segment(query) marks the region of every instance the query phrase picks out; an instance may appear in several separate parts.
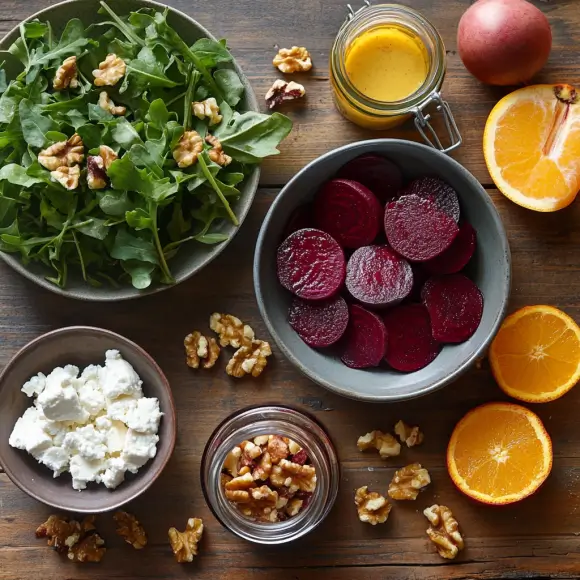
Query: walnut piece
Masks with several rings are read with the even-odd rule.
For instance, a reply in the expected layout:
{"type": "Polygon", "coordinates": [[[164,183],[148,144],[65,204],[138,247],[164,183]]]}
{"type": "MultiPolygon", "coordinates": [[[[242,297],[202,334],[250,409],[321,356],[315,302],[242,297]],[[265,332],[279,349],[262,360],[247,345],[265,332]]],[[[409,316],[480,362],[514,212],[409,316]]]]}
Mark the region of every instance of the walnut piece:
{"type": "Polygon", "coordinates": [[[418,426],[411,427],[404,422],[405,421],[400,420],[396,424],[394,428],[394,432],[399,438],[401,442],[406,444],[409,448],[414,446],[419,445],[423,442],[424,436],[420,430],[418,426]]]}
{"type": "Polygon", "coordinates": [[[169,541],[178,563],[192,562],[194,557],[198,552],[198,544],[202,537],[204,528],[202,519],[196,518],[189,518],[184,532],[179,531],[173,527],[168,530],[169,541]]]}
{"type": "Polygon", "coordinates": [[[357,507],[358,516],[360,521],[366,523],[373,525],[386,522],[392,507],[386,498],[377,492],[369,492],[367,486],[363,486],[356,490],[354,502],[357,507]]]}
{"type": "Polygon", "coordinates": [[[98,103],[99,107],[113,115],[118,116],[125,115],[126,111],[126,106],[116,106],[106,91],[102,91],[99,95],[98,103]]]}
{"type": "Polygon", "coordinates": [[[174,149],[173,149],[172,154],[174,159],[180,168],[185,168],[190,166],[197,162],[197,159],[203,150],[203,141],[200,135],[195,131],[185,131],[174,149]]]}
{"type": "Polygon", "coordinates": [[[358,438],[357,442],[357,446],[360,451],[365,451],[369,449],[377,449],[382,459],[386,459],[390,457],[398,456],[401,450],[401,446],[391,434],[386,434],[378,430],[374,430],[358,438]]]}
{"type": "Polygon", "coordinates": [[[238,446],[236,446],[227,455],[223,465],[223,469],[227,470],[234,478],[238,476],[238,474],[240,467],[240,461],[242,453],[242,449],[238,446]]]}
{"type": "Polygon", "coordinates": [[[253,480],[260,480],[264,481],[268,479],[271,473],[273,465],[271,457],[268,451],[265,451],[260,458],[257,464],[252,473],[253,480]]]}
{"type": "Polygon", "coordinates": [[[441,557],[448,559],[454,559],[457,555],[464,547],[464,541],[459,529],[459,524],[448,507],[436,504],[424,510],[424,514],[431,524],[427,530],[427,534],[433,543],[435,543],[437,550],[441,557]]]}
{"type": "Polygon", "coordinates": [[[51,171],[55,171],[64,166],[70,167],[82,162],[84,158],[84,146],[81,137],[76,133],[67,140],[55,143],[39,153],[38,157],[38,161],[42,166],[51,171]]]}
{"type": "Polygon", "coordinates": [[[388,489],[388,494],[392,499],[399,500],[416,500],[420,491],[431,482],[430,476],[427,470],[417,463],[403,467],[403,468],[396,471],[388,489]]]}
{"type": "Polygon", "coordinates": [[[211,135],[207,135],[205,139],[207,143],[211,145],[212,149],[209,150],[208,155],[211,161],[221,166],[227,166],[232,162],[232,158],[223,151],[221,143],[217,137],[211,135]]]}
{"type": "Polygon", "coordinates": [[[271,460],[273,464],[278,464],[282,459],[286,459],[290,454],[288,442],[289,440],[278,435],[269,435],[267,445],[267,450],[271,456],[271,460]]]}
{"type": "Polygon", "coordinates": [[[220,353],[220,348],[216,340],[212,337],[208,338],[197,331],[185,336],[184,343],[186,354],[186,363],[190,368],[198,369],[203,358],[202,368],[207,369],[211,368],[215,365],[220,353]]]}
{"type": "Polygon", "coordinates": [[[247,373],[254,377],[260,376],[267,364],[267,357],[272,354],[271,348],[268,342],[257,340],[253,340],[250,346],[243,346],[238,349],[228,363],[226,367],[226,373],[231,376],[237,378],[243,378],[247,373]]]}
{"type": "Polygon", "coordinates": [[[124,511],[117,511],[113,516],[113,518],[117,524],[116,533],[124,538],[125,542],[131,545],[138,550],[143,549],[147,544],[147,537],[144,529],[135,516],[124,511]]]}
{"type": "Polygon", "coordinates": [[[87,184],[89,188],[93,190],[102,189],[107,186],[107,175],[104,166],[103,158],[99,155],[91,156],[90,154],[87,158],[87,184]]]}
{"type": "Polygon", "coordinates": [[[113,86],[126,74],[126,65],[124,61],[115,54],[112,53],[107,55],[106,59],[99,64],[99,68],[92,71],[94,77],[94,84],[99,87],[104,86],[113,86]]]}
{"type": "Polygon", "coordinates": [[[298,99],[304,96],[306,91],[303,85],[292,81],[288,82],[278,78],[272,85],[265,96],[266,104],[267,102],[269,108],[272,109],[286,101],[290,101],[298,99]]]}
{"type": "Polygon", "coordinates": [[[293,46],[291,49],[281,48],[273,60],[273,65],[279,69],[283,73],[287,74],[297,72],[306,72],[312,68],[312,61],[309,51],[304,47],[293,46]]]}
{"type": "Polygon", "coordinates": [[[72,190],[77,188],[79,184],[80,174],[80,167],[77,165],[71,167],[63,166],[58,168],[50,173],[52,180],[59,183],[68,190],[72,190]]]}
{"type": "Polygon", "coordinates": [[[216,100],[213,96],[200,102],[192,102],[192,112],[199,120],[209,119],[209,127],[220,123],[223,117],[220,114],[220,110],[216,100]]]}
{"type": "Polygon", "coordinates": [[[105,171],[109,171],[108,170],[113,162],[119,158],[117,154],[111,147],[102,144],[99,148],[99,154],[103,161],[105,171]]]}
{"type": "Polygon", "coordinates": [[[212,331],[219,335],[220,344],[222,347],[231,346],[235,348],[251,344],[255,337],[253,329],[248,325],[244,324],[241,320],[234,316],[229,314],[223,314],[215,312],[210,317],[209,325],[212,331]]]}
{"type": "Polygon", "coordinates": [[[316,471],[314,465],[300,465],[292,462],[286,459],[282,459],[278,465],[273,466],[270,478],[272,484],[276,487],[287,487],[292,492],[300,491],[309,492],[314,492],[317,480],[316,471]]]}
{"type": "Polygon", "coordinates": [[[48,519],[36,529],[36,538],[48,538],[48,545],[55,548],[56,551],[62,553],[67,552],[70,546],[77,542],[80,535],[80,523],[74,520],[69,521],[68,518],[55,515],[50,515],[48,519]]]}
{"type": "Polygon", "coordinates": [[[94,562],[92,563],[100,562],[106,553],[105,542],[96,532],[87,536],[71,547],[68,553],[68,559],[74,562],[94,562]]]}
{"type": "Polygon", "coordinates": [[[77,60],[76,56],[70,56],[64,60],[61,66],[56,71],[53,81],[53,87],[56,92],[68,88],[75,88],[79,87],[77,69],[77,60]]]}

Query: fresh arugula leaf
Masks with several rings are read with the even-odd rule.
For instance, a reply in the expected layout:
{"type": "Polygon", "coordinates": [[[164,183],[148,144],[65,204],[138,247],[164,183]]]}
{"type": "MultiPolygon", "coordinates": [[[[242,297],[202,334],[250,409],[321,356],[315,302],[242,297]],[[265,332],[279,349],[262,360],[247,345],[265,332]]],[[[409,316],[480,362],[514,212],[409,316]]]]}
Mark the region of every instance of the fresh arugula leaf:
{"type": "Polygon", "coordinates": [[[96,217],[91,217],[88,219],[78,223],[73,222],[72,226],[78,231],[85,235],[99,240],[103,240],[106,238],[110,231],[106,224],[106,220],[96,217]]]}
{"type": "Polygon", "coordinates": [[[89,121],[93,121],[103,123],[114,121],[115,117],[109,112],[98,105],[92,104],[88,104],[88,117],[89,121]]]}
{"type": "Polygon", "coordinates": [[[165,160],[166,150],[166,139],[163,137],[157,140],[149,140],[144,144],[136,144],[132,145],[128,153],[129,158],[133,162],[135,166],[149,169],[153,173],[160,178],[164,178],[163,164],[165,160]]]}
{"type": "Polygon", "coordinates": [[[115,121],[111,134],[114,141],[128,151],[134,144],[144,144],[139,134],[130,122],[123,117],[115,121]]]}
{"type": "Polygon", "coordinates": [[[244,87],[238,75],[234,70],[228,69],[220,69],[215,71],[214,76],[216,83],[220,88],[225,100],[229,105],[234,106],[239,103],[244,92],[244,87]]]}
{"type": "Polygon", "coordinates": [[[135,205],[129,198],[128,193],[125,191],[121,192],[108,190],[100,193],[98,203],[100,208],[107,216],[120,217],[124,217],[126,213],[134,209],[135,205]]]}
{"type": "Polygon", "coordinates": [[[131,211],[126,212],[125,217],[128,225],[132,228],[138,230],[151,229],[153,225],[153,221],[147,211],[142,208],[138,208],[131,211]]]}
{"type": "Polygon", "coordinates": [[[228,235],[219,233],[209,233],[211,234],[206,234],[195,236],[196,241],[209,245],[214,245],[225,241],[230,238],[228,235]]]}
{"type": "Polygon", "coordinates": [[[13,184],[28,188],[43,181],[27,174],[26,168],[16,164],[9,164],[4,166],[0,170],[0,181],[5,180],[13,184]]]}
{"type": "Polygon", "coordinates": [[[121,262],[122,269],[131,276],[131,280],[133,287],[143,290],[149,287],[153,280],[153,274],[155,270],[155,265],[149,263],[136,260],[127,260],[121,262]]]}
{"type": "Polygon", "coordinates": [[[221,43],[212,39],[206,38],[201,38],[194,43],[190,48],[191,52],[195,55],[204,66],[208,68],[215,68],[218,64],[231,63],[233,59],[231,54],[225,46],[221,43]]]}
{"type": "Polygon", "coordinates": [[[173,88],[179,84],[166,76],[162,66],[159,64],[158,60],[152,50],[148,47],[143,47],[136,58],[126,63],[127,71],[119,92],[124,93],[131,87],[131,94],[138,94],[149,87],[158,87],[173,88]]]}
{"type": "Polygon", "coordinates": [[[145,262],[158,265],[158,257],[153,242],[140,236],[135,235],[129,232],[126,228],[121,226],[118,230],[116,235],[114,241],[110,254],[113,258],[125,261],[128,260],[136,260],[141,262],[145,262]]]}
{"type": "Polygon", "coordinates": [[[58,127],[57,123],[50,118],[43,115],[41,109],[38,105],[34,105],[29,99],[21,99],[19,106],[19,114],[22,133],[25,141],[32,146],[40,148],[44,147],[47,142],[46,135],[47,131],[56,131],[58,127]]]}

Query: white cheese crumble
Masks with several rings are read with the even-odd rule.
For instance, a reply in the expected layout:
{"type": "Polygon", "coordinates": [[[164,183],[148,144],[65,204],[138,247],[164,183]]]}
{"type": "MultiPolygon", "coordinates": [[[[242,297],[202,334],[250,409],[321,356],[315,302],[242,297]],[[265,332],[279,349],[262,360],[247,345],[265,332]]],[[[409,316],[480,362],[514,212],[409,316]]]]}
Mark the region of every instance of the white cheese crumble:
{"type": "Polygon", "coordinates": [[[40,373],[30,378],[20,389],[29,397],[36,397],[34,402],[17,421],[9,438],[9,445],[26,451],[51,470],[55,478],[67,471],[71,473],[73,489],[84,490],[89,482],[103,483],[108,489],[114,489],[123,482],[127,471],[134,473],[156,455],[159,438],[157,434],[161,417],[158,399],[143,397],[142,381],[130,363],[123,359],[118,350],[110,350],[105,353],[105,366],[88,365],[80,375],[78,367],[71,365],[56,368],[46,376],[40,373]]]}

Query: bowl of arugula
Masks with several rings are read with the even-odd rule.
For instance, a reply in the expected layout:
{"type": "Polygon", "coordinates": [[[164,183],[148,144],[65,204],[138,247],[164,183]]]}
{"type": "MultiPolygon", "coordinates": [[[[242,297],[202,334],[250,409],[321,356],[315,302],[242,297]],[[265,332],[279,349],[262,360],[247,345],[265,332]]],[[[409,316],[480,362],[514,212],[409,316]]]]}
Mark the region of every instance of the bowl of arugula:
{"type": "Polygon", "coordinates": [[[44,9],[19,25],[0,42],[0,218],[0,257],[23,275],[52,291],[74,298],[105,301],[132,298],[162,290],[191,277],[216,257],[233,237],[249,210],[258,185],[260,160],[278,153],[277,145],[291,131],[291,120],[280,114],[262,115],[251,87],[223,41],[216,40],[205,28],[183,13],[149,0],[70,0],[44,9]],[[123,62],[120,78],[103,86],[98,70],[111,53],[123,62]],[[175,153],[187,136],[200,143],[191,160],[185,162],[175,153]],[[48,157],[62,146],[71,152],[71,139],[79,141],[81,146],[68,155],[56,154],[56,162],[48,157]],[[192,103],[207,103],[212,98],[219,109],[208,116],[208,106],[193,108],[192,103]],[[76,64],[63,86],[64,60],[76,64]],[[115,156],[104,166],[103,146],[115,156]],[[226,157],[220,156],[212,137],[217,138],[226,157]]]}

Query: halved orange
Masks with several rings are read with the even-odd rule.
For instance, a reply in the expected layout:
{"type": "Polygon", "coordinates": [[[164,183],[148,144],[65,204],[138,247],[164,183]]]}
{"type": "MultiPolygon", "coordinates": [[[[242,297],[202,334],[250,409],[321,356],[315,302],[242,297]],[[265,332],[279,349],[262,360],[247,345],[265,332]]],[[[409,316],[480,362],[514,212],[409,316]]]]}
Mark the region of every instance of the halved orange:
{"type": "Polygon", "coordinates": [[[552,401],[567,393],[580,379],[580,328],[570,316],[552,306],[538,305],[522,308],[505,319],[490,347],[489,360],[493,374],[498,384],[506,394],[523,401],[537,403],[552,401]]]}
{"type": "Polygon", "coordinates": [[[519,501],[535,492],[549,475],[552,465],[552,443],[539,417],[524,407],[510,403],[489,403],[481,406],[467,413],[454,429],[447,449],[447,464],[449,473],[456,486],[469,497],[487,504],[507,504],[519,501]]]}
{"type": "Polygon", "coordinates": [[[490,174],[498,189],[507,197],[523,207],[542,212],[556,211],[570,204],[575,198],[580,188],[580,92],[569,85],[534,85],[517,90],[500,100],[489,115],[484,132],[483,147],[485,160],[490,174]]]}

